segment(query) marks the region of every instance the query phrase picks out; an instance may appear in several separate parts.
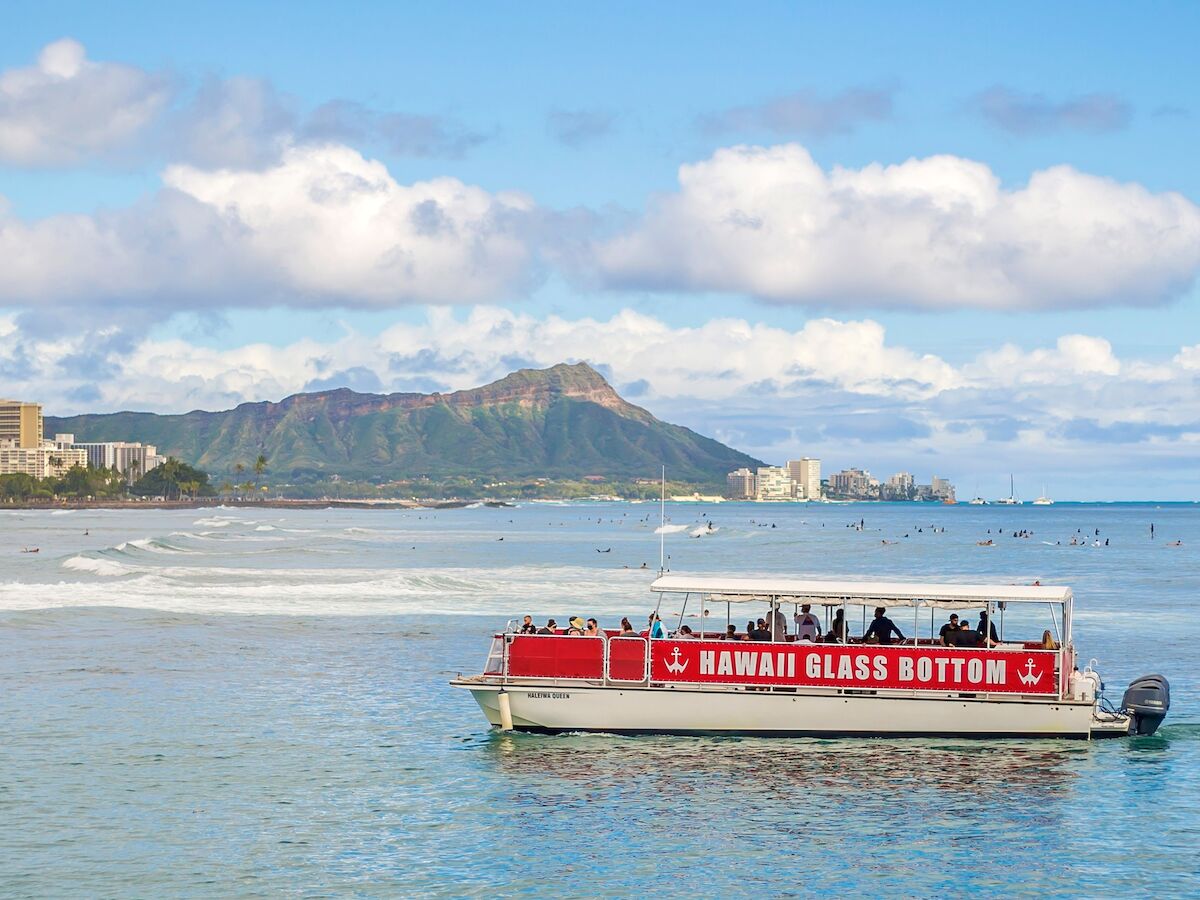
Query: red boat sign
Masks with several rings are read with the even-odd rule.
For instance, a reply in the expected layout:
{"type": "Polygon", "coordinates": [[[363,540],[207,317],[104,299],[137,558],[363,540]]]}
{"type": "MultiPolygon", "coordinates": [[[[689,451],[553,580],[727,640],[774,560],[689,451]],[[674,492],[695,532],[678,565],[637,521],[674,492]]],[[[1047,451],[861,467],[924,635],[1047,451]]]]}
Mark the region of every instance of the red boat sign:
{"type": "Polygon", "coordinates": [[[864,645],[858,646],[709,641],[657,641],[652,642],[651,680],[657,682],[847,688],[854,689],[902,689],[953,692],[1001,692],[1025,694],[1055,694],[1058,688],[1054,672],[1056,651],[962,649],[864,645]]]}

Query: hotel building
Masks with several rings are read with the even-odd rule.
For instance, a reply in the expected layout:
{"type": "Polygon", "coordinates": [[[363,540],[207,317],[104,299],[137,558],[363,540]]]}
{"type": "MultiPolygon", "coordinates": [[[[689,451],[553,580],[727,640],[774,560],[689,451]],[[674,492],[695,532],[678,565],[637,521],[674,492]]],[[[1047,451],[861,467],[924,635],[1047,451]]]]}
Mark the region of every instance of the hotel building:
{"type": "Polygon", "coordinates": [[[754,499],[756,495],[756,480],[754,472],[748,468],[740,468],[727,474],[727,496],[731,499],[737,500],[754,499]]]}
{"type": "Polygon", "coordinates": [[[54,441],[45,441],[43,434],[44,421],[41,404],[0,399],[0,475],[23,473],[36,478],[59,477],[74,466],[115,469],[126,477],[130,484],[165,461],[153,445],[126,442],[76,443],[73,434],[56,434],[54,441]]]}
{"type": "Polygon", "coordinates": [[[804,457],[798,460],[787,461],[787,469],[790,477],[796,485],[795,497],[816,501],[821,499],[821,468],[820,459],[804,457]]]}
{"type": "Polygon", "coordinates": [[[759,467],[756,474],[756,489],[755,500],[762,501],[792,500],[795,496],[794,485],[786,467],[759,467]]]}

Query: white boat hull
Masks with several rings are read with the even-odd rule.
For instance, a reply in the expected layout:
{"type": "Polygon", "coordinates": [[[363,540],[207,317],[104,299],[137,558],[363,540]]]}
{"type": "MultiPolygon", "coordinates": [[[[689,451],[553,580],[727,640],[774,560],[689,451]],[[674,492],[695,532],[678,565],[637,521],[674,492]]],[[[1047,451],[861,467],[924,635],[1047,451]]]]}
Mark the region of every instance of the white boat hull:
{"type": "MultiPolygon", "coordinates": [[[[1092,703],[1006,697],[910,696],[706,689],[679,686],[658,688],[510,684],[503,685],[515,731],[556,732],[585,731],[627,734],[731,734],[761,736],[923,736],[987,738],[1081,738],[1127,734],[1127,725],[1096,729],[1092,703]]],[[[500,684],[461,678],[452,684],[470,691],[491,724],[501,725],[500,684]]]]}

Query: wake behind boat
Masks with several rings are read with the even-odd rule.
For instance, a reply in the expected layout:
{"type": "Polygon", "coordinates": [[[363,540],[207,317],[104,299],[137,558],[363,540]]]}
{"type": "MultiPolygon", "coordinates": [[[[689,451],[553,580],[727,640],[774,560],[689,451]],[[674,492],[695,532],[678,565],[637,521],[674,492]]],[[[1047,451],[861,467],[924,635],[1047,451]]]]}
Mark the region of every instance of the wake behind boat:
{"type": "Polygon", "coordinates": [[[1071,631],[1074,599],[1070,587],[831,582],[788,579],[665,575],[652,582],[651,592],[681,601],[676,630],[671,635],[615,634],[517,633],[511,626],[495,635],[483,674],[455,678],[450,684],[470,691],[491,724],[506,730],[779,736],[930,736],[988,738],[1092,738],[1154,733],[1169,709],[1169,685],[1161,675],[1145,676],[1130,684],[1119,709],[1102,700],[1100,676],[1088,666],[1080,673],[1071,631]],[[768,610],[757,629],[739,635],[731,620],[733,604],[756,604],[768,610]],[[726,631],[694,633],[684,622],[688,608],[704,623],[713,604],[725,604],[726,631]],[[972,610],[981,612],[977,631],[950,623],[972,610]],[[864,637],[851,636],[849,622],[861,609],[864,637]],[[793,607],[796,633],[788,634],[784,607],[793,607]],[[935,618],[940,611],[953,617],[939,632],[935,618]],[[900,635],[900,619],[912,627],[912,638],[900,635]],[[1051,625],[1036,640],[1038,623],[1051,625]],[[905,612],[893,622],[888,613],[905,612]]]}

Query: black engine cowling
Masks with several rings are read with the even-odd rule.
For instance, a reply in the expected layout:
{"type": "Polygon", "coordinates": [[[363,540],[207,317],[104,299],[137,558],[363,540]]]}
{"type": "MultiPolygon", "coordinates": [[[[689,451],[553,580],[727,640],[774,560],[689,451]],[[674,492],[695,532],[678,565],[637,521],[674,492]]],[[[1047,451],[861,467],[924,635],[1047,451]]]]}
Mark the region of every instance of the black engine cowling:
{"type": "Polygon", "coordinates": [[[1133,718],[1131,734],[1142,735],[1153,735],[1165,717],[1169,708],[1169,683],[1163,675],[1147,675],[1134,680],[1125,691],[1122,702],[1122,709],[1133,718]]]}

